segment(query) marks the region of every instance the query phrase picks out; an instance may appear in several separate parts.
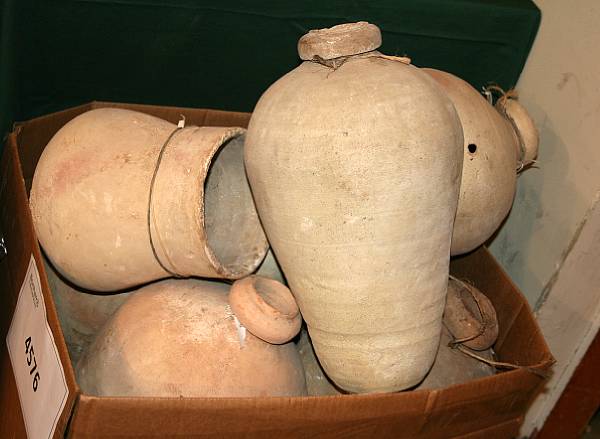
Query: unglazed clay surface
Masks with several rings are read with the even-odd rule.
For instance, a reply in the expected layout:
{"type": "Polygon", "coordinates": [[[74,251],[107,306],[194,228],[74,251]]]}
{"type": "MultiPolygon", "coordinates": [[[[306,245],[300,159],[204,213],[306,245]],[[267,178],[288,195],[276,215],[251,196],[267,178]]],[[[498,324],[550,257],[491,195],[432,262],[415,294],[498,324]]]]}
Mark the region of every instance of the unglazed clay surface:
{"type": "MultiPolygon", "coordinates": [[[[450,347],[449,343],[453,338],[447,329],[443,326],[441,339],[433,366],[421,383],[411,390],[428,389],[439,389],[495,374],[495,369],[490,365],[469,356],[455,348],[450,347]]],[[[314,351],[307,333],[303,331],[298,343],[298,347],[304,368],[308,394],[312,396],[341,395],[345,393],[339,390],[326,375],[314,353],[314,351]]],[[[487,360],[493,360],[493,352],[490,348],[489,349],[473,353],[487,360]]]]}
{"type": "Polygon", "coordinates": [[[527,166],[537,158],[539,145],[539,132],[533,120],[523,105],[514,98],[503,96],[497,102],[495,106],[511,123],[519,139],[520,145],[520,163],[527,166]]]}
{"type": "Polygon", "coordinates": [[[103,329],[77,366],[78,382],[84,393],[101,396],[169,396],[173,397],[216,396],[290,396],[306,394],[304,373],[297,349],[293,343],[274,345],[260,340],[240,325],[227,303],[228,285],[215,282],[192,280],[165,280],[142,288],[133,294],[103,329]]]}
{"type": "Polygon", "coordinates": [[[314,62],[305,62],[272,85],[259,100],[249,125],[245,153],[246,168],[260,218],[309,329],[315,351],[327,373],[338,386],[352,392],[397,391],[417,384],[429,370],[438,346],[447,282],[451,235],[458,198],[463,154],[461,125],[452,103],[433,80],[414,66],[381,57],[377,51],[347,58],[342,64],[334,68],[314,62]]]}
{"type": "Polygon", "coordinates": [[[37,235],[52,263],[66,278],[83,288],[100,291],[120,290],[172,275],[238,278],[254,271],[266,253],[268,245],[256,213],[243,167],[243,128],[187,127],[175,131],[176,125],[142,113],[112,108],[103,108],[87,112],[73,119],[57,132],[43,152],[34,174],[30,203],[37,235]],[[159,153],[164,145],[164,152],[159,163],[159,153]]]}
{"type": "Polygon", "coordinates": [[[496,312],[491,302],[483,293],[473,286],[454,278],[449,278],[447,298],[443,321],[445,326],[456,340],[463,340],[462,344],[472,349],[481,351],[491,348],[498,338],[499,329],[496,312]]]}
{"type": "Polygon", "coordinates": [[[375,50],[380,47],[382,42],[381,33],[378,27],[367,22],[358,22],[356,23],[346,23],[327,28],[310,31],[301,38],[298,43],[298,51],[299,55],[302,60],[324,59],[329,60],[341,57],[359,54],[375,50]]]}
{"type": "Polygon", "coordinates": [[[510,210],[515,195],[518,160],[520,154],[518,138],[509,121],[505,118],[476,90],[468,83],[451,74],[433,69],[422,69],[439,83],[453,103],[460,118],[464,136],[463,152],[464,156],[460,194],[452,241],[452,254],[456,255],[468,252],[483,244],[498,228],[510,210]]]}
{"type": "Polygon", "coordinates": [[[289,341],[297,335],[300,330],[302,319],[296,302],[291,292],[286,286],[275,280],[260,276],[253,275],[237,281],[232,285],[228,299],[231,309],[241,323],[254,335],[269,343],[281,344],[289,341]]]}

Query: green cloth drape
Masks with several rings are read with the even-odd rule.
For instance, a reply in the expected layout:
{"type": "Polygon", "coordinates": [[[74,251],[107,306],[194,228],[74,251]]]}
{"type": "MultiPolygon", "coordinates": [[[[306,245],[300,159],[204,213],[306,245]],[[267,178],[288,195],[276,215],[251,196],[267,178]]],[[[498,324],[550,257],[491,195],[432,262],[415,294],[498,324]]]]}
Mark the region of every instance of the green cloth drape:
{"type": "Polygon", "coordinates": [[[411,56],[413,64],[447,70],[465,79],[478,88],[493,81],[505,88],[515,85],[539,26],[540,12],[530,0],[385,0],[375,1],[309,0],[294,2],[279,0],[250,1],[154,0],[4,0],[0,49],[0,122],[5,133],[13,120],[22,120],[92,100],[105,100],[250,111],[263,91],[274,81],[299,63],[296,48],[297,39],[308,30],[345,22],[364,20],[377,24],[383,31],[384,44],[381,50],[386,54],[411,56]]]}

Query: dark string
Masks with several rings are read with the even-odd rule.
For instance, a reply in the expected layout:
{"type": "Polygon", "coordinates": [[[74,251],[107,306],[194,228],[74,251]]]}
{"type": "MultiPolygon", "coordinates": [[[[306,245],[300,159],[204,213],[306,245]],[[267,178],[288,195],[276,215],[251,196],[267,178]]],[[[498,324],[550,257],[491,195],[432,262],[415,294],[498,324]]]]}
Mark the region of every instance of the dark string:
{"type": "Polygon", "coordinates": [[[156,177],[166,148],[170,141],[177,132],[183,128],[178,126],[169,136],[161,147],[151,180],[148,203],[147,216],[147,222],[150,245],[154,256],[159,265],[167,272],[174,277],[181,277],[180,275],[167,268],[160,259],[157,253],[153,240],[151,224],[151,215],[153,194],[156,177]]]}

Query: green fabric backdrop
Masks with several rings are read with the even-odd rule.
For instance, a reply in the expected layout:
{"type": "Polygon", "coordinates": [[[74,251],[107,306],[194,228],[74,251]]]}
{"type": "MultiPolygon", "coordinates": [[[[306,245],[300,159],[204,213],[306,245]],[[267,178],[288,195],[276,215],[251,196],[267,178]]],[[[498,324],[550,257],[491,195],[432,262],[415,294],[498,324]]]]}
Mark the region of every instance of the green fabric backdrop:
{"type": "Polygon", "coordinates": [[[309,0],[294,2],[279,0],[252,1],[144,0],[3,0],[0,54],[0,121],[4,133],[14,120],[22,120],[92,100],[119,101],[251,111],[259,96],[271,83],[298,64],[296,45],[298,38],[308,30],[345,22],[365,20],[379,25],[383,32],[383,52],[392,55],[409,55],[415,65],[439,68],[457,74],[479,89],[490,81],[507,88],[516,84],[540,23],[540,12],[530,0],[389,0],[373,1],[309,0]]]}

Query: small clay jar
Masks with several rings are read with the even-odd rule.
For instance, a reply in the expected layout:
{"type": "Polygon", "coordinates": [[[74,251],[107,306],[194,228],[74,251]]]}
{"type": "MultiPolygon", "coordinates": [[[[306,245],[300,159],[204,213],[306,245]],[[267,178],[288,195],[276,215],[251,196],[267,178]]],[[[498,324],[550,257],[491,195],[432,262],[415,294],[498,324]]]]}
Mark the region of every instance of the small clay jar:
{"type": "Polygon", "coordinates": [[[508,119],[511,123],[519,140],[519,161],[521,165],[526,166],[534,161],[538,155],[539,143],[539,133],[533,120],[523,105],[513,96],[506,94],[498,99],[494,107],[508,119]]]}
{"type": "Polygon", "coordinates": [[[196,276],[235,279],[253,273],[266,254],[268,245],[254,206],[244,169],[243,157],[244,129],[232,127],[181,127],[146,114],[117,108],[102,108],[81,114],[62,127],[49,142],[39,160],[33,179],[30,202],[34,223],[39,240],[54,267],[70,281],[86,289],[100,291],[114,291],[173,276],[182,277],[196,276]]]}
{"type": "Polygon", "coordinates": [[[237,281],[232,285],[229,295],[229,303],[233,312],[242,324],[254,335],[269,343],[280,344],[287,342],[297,335],[300,330],[302,319],[296,302],[290,290],[280,282],[265,277],[252,275],[237,281]]]}
{"type": "Polygon", "coordinates": [[[51,292],[53,296],[62,330],[69,353],[72,364],[76,364],[83,353],[93,341],[96,335],[110,318],[125,301],[130,293],[108,294],[95,293],[79,289],[61,277],[44,257],[44,265],[51,292]]]}
{"type": "Polygon", "coordinates": [[[457,204],[463,155],[461,124],[449,98],[430,77],[404,59],[384,55],[376,50],[382,43],[378,27],[362,21],[309,32],[297,43],[302,64],[270,86],[257,103],[250,122],[245,147],[246,169],[262,224],[308,327],[315,351],[328,376],[340,387],[351,392],[397,391],[416,385],[429,370],[437,350],[447,283],[451,236],[457,204]]]}
{"type": "Polygon", "coordinates": [[[246,330],[233,313],[228,303],[228,285],[222,283],[196,280],[177,280],[171,279],[149,285],[132,294],[104,327],[77,366],[78,382],[84,393],[101,396],[207,397],[293,396],[306,394],[304,373],[295,343],[277,344],[267,343],[246,330]]]}
{"type": "Polygon", "coordinates": [[[495,108],[481,94],[465,81],[447,72],[427,68],[422,70],[430,75],[444,90],[453,103],[461,122],[464,138],[464,156],[460,194],[452,238],[451,254],[456,255],[466,253],[483,244],[498,228],[511,209],[515,193],[518,169],[530,163],[536,157],[539,138],[535,126],[524,108],[514,99],[507,96],[500,98],[495,108]]]}
{"type": "Polygon", "coordinates": [[[488,349],[496,342],[499,331],[498,321],[495,309],[490,300],[480,291],[475,287],[455,278],[451,277],[448,284],[447,300],[443,320],[444,325],[455,340],[472,349],[480,351],[488,349]]]}

